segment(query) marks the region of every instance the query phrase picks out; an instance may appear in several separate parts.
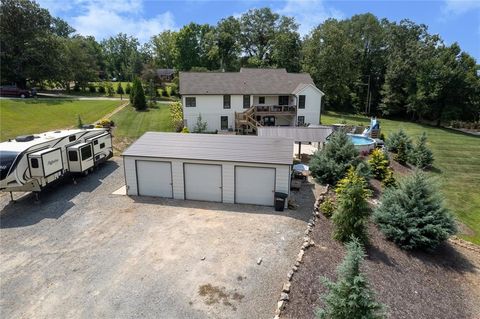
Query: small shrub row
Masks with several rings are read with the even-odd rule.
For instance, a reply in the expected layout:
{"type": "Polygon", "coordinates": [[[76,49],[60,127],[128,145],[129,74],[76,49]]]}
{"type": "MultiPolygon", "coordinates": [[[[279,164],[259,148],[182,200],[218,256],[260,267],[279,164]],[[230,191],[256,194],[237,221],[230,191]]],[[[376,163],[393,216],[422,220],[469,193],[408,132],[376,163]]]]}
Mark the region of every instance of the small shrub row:
{"type": "Polygon", "coordinates": [[[480,121],[474,122],[467,122],[455,120],[450,122],[450,127],[456,128],[460,128],[474,130],[480,130],[480,121]]]}
{"type": "Polygon", "coordinates": [[[414,145],[411,139],[401,128],[399,131],[393,133],[387,138],[386,145],[388,150],[394,153],[394,159],[402,165],[409,163],[417,167],[424,169],[431,167],[433,163],[434,159],[432,151],[427,146],[427,138],[425,132],[419,137],[414,145]]]}

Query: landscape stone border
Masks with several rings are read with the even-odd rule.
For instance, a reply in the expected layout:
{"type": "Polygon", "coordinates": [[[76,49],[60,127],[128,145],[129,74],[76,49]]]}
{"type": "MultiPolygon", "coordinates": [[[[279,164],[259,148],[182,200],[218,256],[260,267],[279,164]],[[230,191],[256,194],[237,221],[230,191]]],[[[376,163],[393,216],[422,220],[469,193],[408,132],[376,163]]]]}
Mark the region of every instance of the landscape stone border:
{"type": "Polygon", "coordinates": [[[475,244],[464,240],[454,235],[448,239],[449,242],[453,244],[469,250],[480,254],[480,246],[479,246],[475,244]]]}
{"type": "Polygon", "coordinates": [[[279,319],[286,305],[289,300],[289,295],[291,287],[291,282],[295,273],[303,262],[303,258],[305,253],[307,249],[316,245],[310,235],[314,228],[317,220],[320,215],[319,208],[320,205],[324,200],[329,190],[329,185],[327,184],[324,191],[321,192],[315,202],[313,211],[312,216],[307,223],[307,227],[305,231],[305,235],[303,239],[303,243],[294,264],[291,269],[287,274],[287,281],[283,284],[279,299],[277,303],[277,307],[275,311],[275,315],[274,319],[279,319]]]}

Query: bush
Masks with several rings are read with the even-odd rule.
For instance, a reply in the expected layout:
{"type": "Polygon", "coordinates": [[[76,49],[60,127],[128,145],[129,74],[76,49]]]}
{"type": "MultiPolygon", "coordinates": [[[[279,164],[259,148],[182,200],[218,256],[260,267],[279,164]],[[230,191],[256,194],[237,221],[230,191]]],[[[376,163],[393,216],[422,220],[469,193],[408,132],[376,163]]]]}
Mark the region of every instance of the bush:
{"type": "Polygon", "coordinates": [[[412,149],[410,153],[409,162],[414,165],[418,167],[423,169],[428,168],[432,166],[434,160],[432,152],[426,145],[427,138],[425,132],[418,138],[416,145],[412,149]]]}
{"type": "Polygon", "coordinates": [[[124,94],[124,92],[121,82],[118,82],[117,88],[116,91],[117,94],[124,94]]]}
{"type": "Polygon", "coordinates": [[[80,115],[78,115],[77,118],[77,128],[81,129],[83,126],[83,122],[80,115]]]}
{"type": "Polygon", "coordinates": [[[386,189],[380,201],[381,203],[374,213],[374,220],[387,238],[406,250],[417,249],[431,250],[433,249],[455,232],[455,222],[449,211],[444,207],[443,200],[436,186],[427,177],[422,171],[415,171],[412,175],[408,176],[401,180],[396,188],[391,187],[386,189]]]}
{"type": "Polygon", "coordinates": [[[173,82],[170,86],[170,95],[172,96],[176,96],[178,91],[178,86],[174,83],[173,82]]]}
{"type": "Polygon", "coordinates": [[[78,92],[80,91],[80,87],[79,83],[75,83],[74,86],[73,91],[78,92]]]}
{"type": "Polygon", "coordinates": [[[181,133],[190,133],[189,129],[187,128],[189,127],[183,127],[183,130],[182,128],[181,133]]]}
{"type": "Polygon", "coordinates": [[[183,113],[182,106],[180,102],[175,102],[170,105],[170,119],[172,127],[176,132],[178,132],[183,129],[183,124],[184,126],[183,119],[183,113]]]}
{"type": "Polygon", "coordinates": [[[130,90],[129,97],[130,103],[133,107],[134,95],[135,95],[137,82],[134,80],[132,84],[132,86],[130,90]]]}
{"type": "Polygon", "coordinates": [[[134,92],[132,100],[133,100],[133,105],[137,111],[140,110],[145,110],[147,107],[145,95],[141,81],[138,78],[134,80],[134,82],[132,90],[134,92]]]}
{"type": "Polygon", "coordinates": [[[97,90],[96,89],[95,85],[91,84],[89,84],[88,89],[90,93],[96,93],[97,90]]]}
{"type": "Polygon", "coordinates": [[[203,121],[200,113],[198,117],[197,116],[197,121],[193,130],[194,133],[205,133],[207,130],[207,122],[203,121]]]}
{"type": "Polygon", "coordinates": [[[167,87],[165,87],[162,91],[162,96],[165,97],[169,97],[169,95],[167,87]]]}
{"type": "Polygon", "coordinates": [[[106,90],[105,92],[105,87],[102,85],[101,84],[98,88],[98,93],[105,94],[106,90]]]}
{"type": "Polygon", "coordinates": [[[398,153],[398,149],[402,143],[407,153],[412,147],[412,142],[409,136],[401,129],[399,131],[391,133],[388,137],[385,143],[389,151],[393,152],[394,153],[398,153]]]}
{"type": "Polygon", "coordinates": [[[319,208],[323,215],[329,218],[332,216],[334,211],[335,211],[336,207],[335,203],[332,198],[328,197],[320,204],[319,208]]]}
{"type": "Polygon", "coordinates": [[[355,169],[358,175],[364,178],[367,183],[372,177],[372,173],[371,168],[365,161],[361,161],[356,167],[355,169]]]}
{"type": "Polygon", "coordinates": [[[339,319],[376,319],[384,318],[384,306],[375,301],[374,293],[370,287],[366,277],[360,270],[365,254],[363,247],[358,240],[354,239],[346,244],[347,252],[343,261],[337,269],[337,282],[332,282],[324,276],[321,280],[330,292],[322,297],[325,307],[317,311],[317,318],[324,319],[330,318],[339,319]]]}
{"type": "Polygon", "coordinates": [[[375,149],[371,154],[369,159],[368,162],[370,166],[373,176],[380,181],[384,179],[386,175],[387,171],[389,167],[389,162],[385,155],[383,151],[379,149],[375,149]]]}
{"type": "Polygon", "coordinates": [[[127,82],[125,90],[125,94],[126,94],[130,95],[131,91],[131,87],[130,82],[127,82]]]}
{"type": "Polygon", "coordinates": [[[400,141],[398,145],[396,151],[398,152],[394,155],[394,159],[399,163],[403,165],[405,165],[407,162],[409,157],[408,154],[408,150],[404,141],[400,141]]]}
{"type": "Polygon", "coordinates": [[[115,92],[113,85],[111,82],[106,82],[105,85],[105,87],[107,95],[111,97],[114,96],[115,92]]]}
{"type": "Polygon", "coordinates": [[[343,130],[340,130],[333,133],[325,147],[321,150],[318,151],[313,155],[309,165],[311,174],[315,178],[317,182],[324,184],[336,184],[338,180],[343,177],[350,166],[355,166],[359,160],[357,151],[351,140],[343,130]]]}
{"type": "Polygon", "coordinates": [[[334,239],[344,242],[349,240],[353,236],[366,243],[368,237],[366,228],[370,211],[367,201],[371,194],[370,190],[367,189],[367,184],[364,178],[360,176],[352,167],[347,171],[347,176],[338,182],[336,190],[337,194],[337,208],[333,214],[332,219],[334,226],[334,239]]]}
{"type": "Polygon", "coordinates": [[[396,181],[393,174],[393,169],[389,167],[388,166],[386,172],[382,181],[382,185],[385,187],[395,187],[396,185],[396,181]]]}

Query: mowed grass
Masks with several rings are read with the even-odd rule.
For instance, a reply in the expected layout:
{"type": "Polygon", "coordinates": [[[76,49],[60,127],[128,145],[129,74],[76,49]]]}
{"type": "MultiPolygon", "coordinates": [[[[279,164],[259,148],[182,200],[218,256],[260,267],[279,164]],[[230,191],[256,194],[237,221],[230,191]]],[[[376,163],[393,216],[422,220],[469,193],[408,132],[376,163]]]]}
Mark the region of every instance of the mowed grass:
{"type": "MultiPolygon", "coordinates": [[[[447,206],[457,217],[464,224],[470,229],[459,235],[465,239],[480,245],[480,137],[473,136],[447,129],[414,123],[394,120],[380,119],[381,130],[388,138],[388,134],[401,128],[415,140],[423,131],[427,134],[429,146],[434,154],[434,167],[429,173],[438,180],[441,191],[445,198],[447,206]]],[[[321,124],[329,124],[340,123],[343,119],[349,124],[359,125],[357,124],[369,125],[370,119],[362,116],[329,112],[321,116],[321,124]]]]}
{"type": "Polygon", "coordinates": [[[78,116],[79,114],[84,124],[92,123],[100,119],[105,115],[111,112],[126,101],[111,100],[113,101],[96,101],[53,99],[28,99],[24,100],[10,99],[0,99],[0,140],[4,141],[20,135],[39,133],[51,130],[62,129],[76,127],[78,122],[78,116]]]}
{"type": "Polygon", "coordinates": [[[128,106],[113,116],[112,119],[115,123],[115,135],[121,138],[136,139],[148,131],[164,131],[168,132],[173,131],[170,119],[169,107],[169,103],[158,102],[156,108],[150,108],[146,111],[136,111],[133,107],[128,106]]]}

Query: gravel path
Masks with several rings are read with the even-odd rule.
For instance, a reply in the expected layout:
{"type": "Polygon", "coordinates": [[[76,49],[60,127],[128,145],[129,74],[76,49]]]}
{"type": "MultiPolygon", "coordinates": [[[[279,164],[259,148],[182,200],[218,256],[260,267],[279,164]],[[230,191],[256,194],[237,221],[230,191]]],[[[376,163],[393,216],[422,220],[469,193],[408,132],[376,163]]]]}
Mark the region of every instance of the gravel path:
{"type": "Polygon", "coordinates": [[[3,318],[268,318],[272,318],[283,281],[299,249],[312,202],[297,210],[278,213],[267,207],[132,197],[110,194],[123,185],[123,169],[121,160],[108,162],[98,170],[74,184],[68,180],[42,194],[42,204],[34,204],[32,196],[27,194],[15,203],[8,203],[9,196],[1,196],[0,245],[0,306],[3,318]]]}

